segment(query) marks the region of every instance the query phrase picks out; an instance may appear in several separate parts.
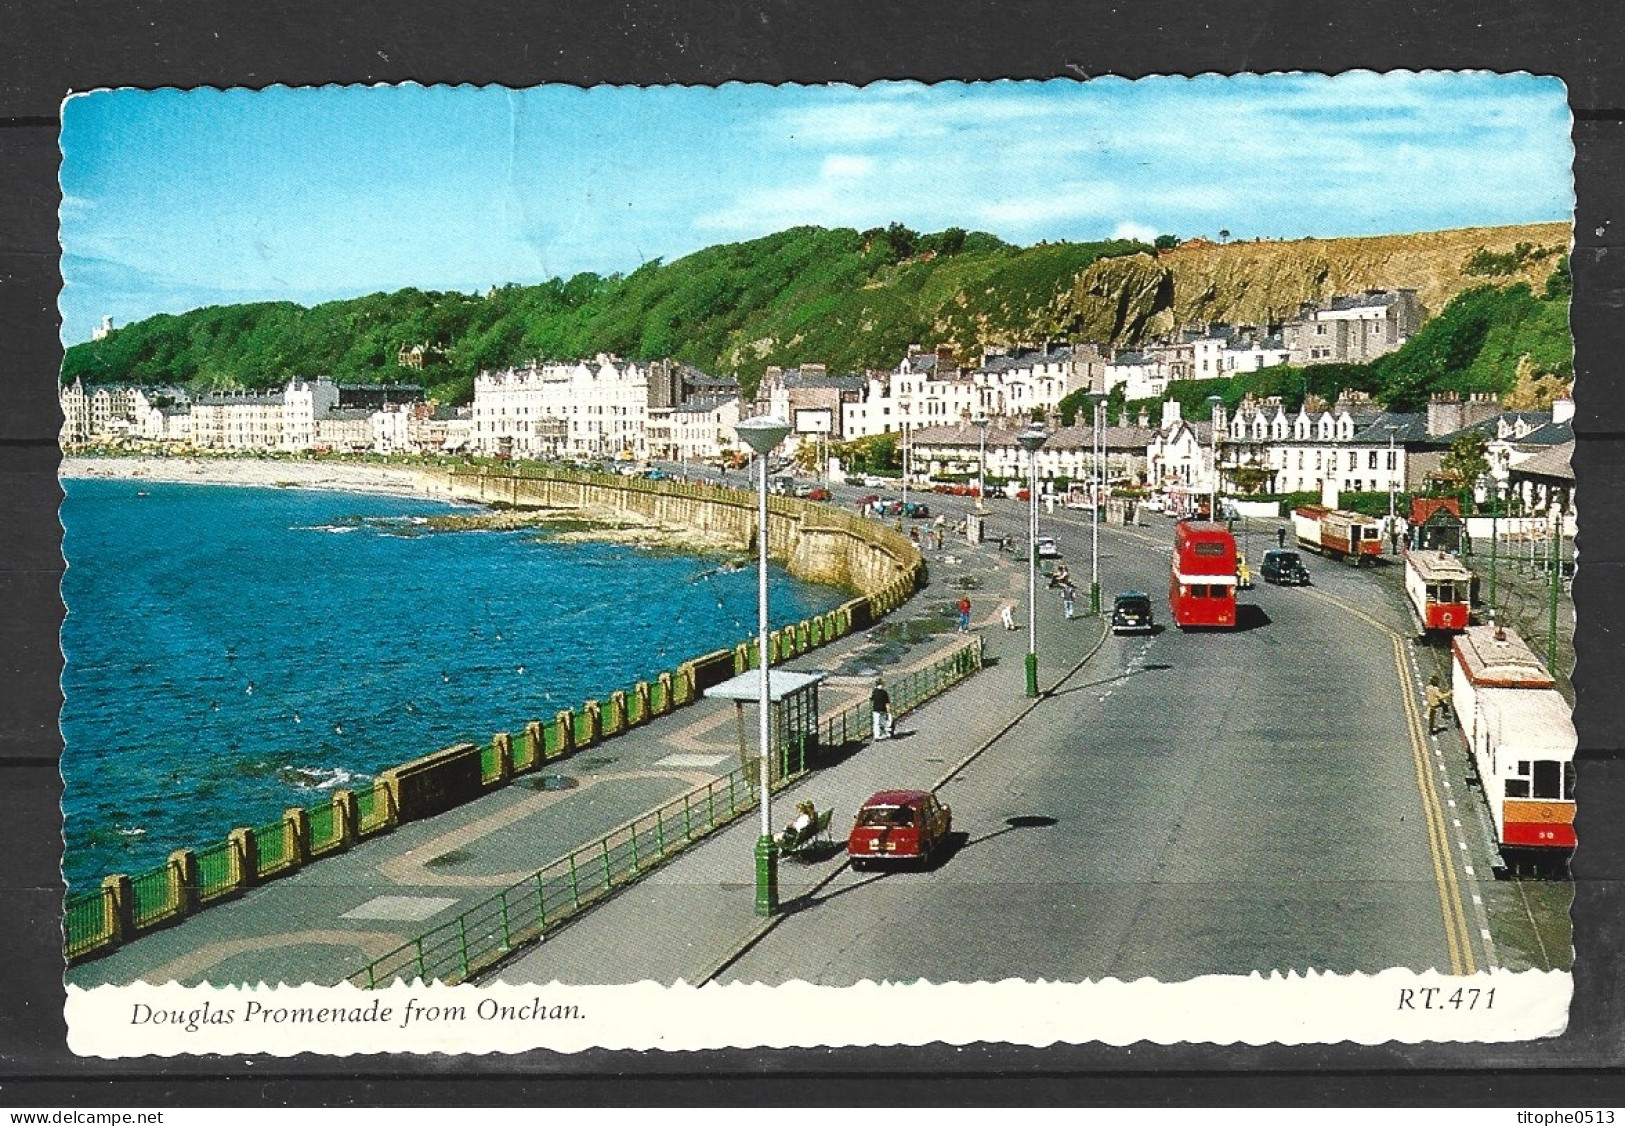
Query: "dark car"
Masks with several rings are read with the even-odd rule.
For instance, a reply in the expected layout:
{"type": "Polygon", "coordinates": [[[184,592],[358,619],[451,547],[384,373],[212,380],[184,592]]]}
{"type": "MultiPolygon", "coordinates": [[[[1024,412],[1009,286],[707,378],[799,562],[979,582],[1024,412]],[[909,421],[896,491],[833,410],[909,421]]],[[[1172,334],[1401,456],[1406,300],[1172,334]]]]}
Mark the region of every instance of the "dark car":
{"type": "Polygon", "coordinates": [[[848,853],[854,869],[863,869],[874,863],[919,861],[928,865],[951,833],[951,809],[939,802],[932,792],[919,790],[886,790],[875,793],[860,808],[848,841],[848,853]]]}
{"type": "Polygon", "coordinates": [[[1265,581],[1281,585],[1307,585],[1310,581],[1310,577],[1297,552],[1290,550],[1272,549],[1264,553],[1260,567],[1260,574],[1265,581]]]}
{"type": "Polygon", "coordinates": [[[1130,591],[1115,596],[1111,615],[1111,628],[1113,633],[1153,632],[1155,628],[1151,599],[1146,593],[1130,591]]]}

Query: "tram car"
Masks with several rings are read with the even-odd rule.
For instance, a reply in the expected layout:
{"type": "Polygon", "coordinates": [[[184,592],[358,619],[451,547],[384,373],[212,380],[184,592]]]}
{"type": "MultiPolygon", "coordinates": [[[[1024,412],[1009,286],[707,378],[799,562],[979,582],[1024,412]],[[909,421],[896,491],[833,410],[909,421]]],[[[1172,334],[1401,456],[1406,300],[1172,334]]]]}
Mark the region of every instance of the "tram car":
{"type": "Polygon", "coordinates": [[[1322,505],[1305,505],[1294,510],[1292,515],[1295,537],[1300,547],[1337,559],[1347,559],[1357,566],[1381,557],[1381,524],[1373,518],[1356,513],[1332,509],[1322,505]]]}
{"type": "Polygon", "coordinates": [[[1405,554],[1405,587],[1407,599],[1422,636],[1458,633],[1469,626],[1469,619],[1473,574],[1458,558],[1443,551],[1425,550],[1407,550],[1405,554]]]}
{"type": "Polygon", "coordinates": [[[1178,628],[1203,627],[1233,628],[1237,625],[1236,592],[1238,583],[1237,550],[1233,535],[1222,525],[1206,521],[1187,520],[1177,523],[1175,531],[1170,589],[1170,606],[1173,619],[1178,628]]]}
{"type": "Polygon", "coordinates": [[[1452,706],[1467,743],[1489,810],[1504,864],[1512,873],[1564,874],[1576,843],[1573,760],[1576,742],[1571,710],[1543,665],[1515,632],[1492,624],[1466,627],[1452,642],[1452,706]]]}

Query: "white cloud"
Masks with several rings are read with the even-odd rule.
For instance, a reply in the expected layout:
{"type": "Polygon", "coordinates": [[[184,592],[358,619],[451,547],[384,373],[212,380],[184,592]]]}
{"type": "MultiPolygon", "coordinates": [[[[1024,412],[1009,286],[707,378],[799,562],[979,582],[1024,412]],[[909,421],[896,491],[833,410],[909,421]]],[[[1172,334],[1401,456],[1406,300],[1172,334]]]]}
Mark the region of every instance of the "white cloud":
{"type": "Polygon", "coordinates": [[[1118,224],[1114,229],[1111,237],[1117,239],[1136,240],[1151,244],[1160,233],[1155,227],[1132,221],[1125,221],[1118,224]]]}
{"type": "Polygon", "coordinates": [[[820,174],[825,180],[839,178],[848,179],[865,177],[872,173],[875,167],[875,161],[869,157],[847,154],[832,154],[824,158],[820,174]]]}

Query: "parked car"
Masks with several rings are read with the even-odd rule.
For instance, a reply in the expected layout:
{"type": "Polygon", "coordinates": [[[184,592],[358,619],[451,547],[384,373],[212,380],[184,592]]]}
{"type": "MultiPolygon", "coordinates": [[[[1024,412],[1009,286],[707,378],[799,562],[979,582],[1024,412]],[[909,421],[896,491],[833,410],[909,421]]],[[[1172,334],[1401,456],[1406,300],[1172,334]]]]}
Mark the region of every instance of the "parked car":
{"type": "Polygon", "coordinates": [[[831,499],[832,495],[830,490],[821,486],[817,486],[807,490],[804,498],[815,501],[827,501],[831,499]]]}
{"type": "Polygon", "coordinates": [[[1272,549],[1264,553],[1259,571],[1265,581],[1279,585],[1307,585],[1310,581],[1310,574],[1304,566],[1298,553],[1292,550],[1272,549]]]}
{"type": "Polygon", "coordinates": [[[883,790],[874,794],[860,807],[848,840],[848,852],[853,868],[861,870],[873,864],[918,861],[929,864],[947,840],[951,831],[951,809],[938,801],[933,792],[920,790],[883,790]]]}
{"type": "Polygon", "coordinates": [[[1036,540],[1035,551],[1036,557],[1040,559],[1061,559],[1062,553],[1053,537],[1041,537],[1036,540]]]}
{"type": "Polygon", "coordinates": [[[1111,628],[1113,633],[1154,632],[1155,628],[1151,598],[1143,592],[1127,591],[1117,595],[1114,600],[1111,615],[1111,628]]]}

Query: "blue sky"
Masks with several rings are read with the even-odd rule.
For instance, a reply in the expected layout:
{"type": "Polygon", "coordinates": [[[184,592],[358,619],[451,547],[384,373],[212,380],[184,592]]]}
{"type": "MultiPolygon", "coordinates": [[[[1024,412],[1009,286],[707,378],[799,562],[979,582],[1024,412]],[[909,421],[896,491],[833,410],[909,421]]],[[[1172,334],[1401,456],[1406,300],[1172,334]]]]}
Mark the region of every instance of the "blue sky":
{"type": "Polygon", "coordinates": [[[1325,237],[1570,219],[1573,206],[1569,112],[1559,80],[1525,75],[1352,73],[1334,78],[1300,75],[849,87],[596,88],[346,87],[252,91],[105,91],[72,97],[63,108],[63,341],[77,343],[108,313],[117,323],[212,304],[282,299],[305,303],[403,287],[471,290],[592,270],[605,274],[802,224],[864,228],[899,221],[924,232],[951,226],[987,230],[1015,243],[1127,236],[1325,237]]]}

